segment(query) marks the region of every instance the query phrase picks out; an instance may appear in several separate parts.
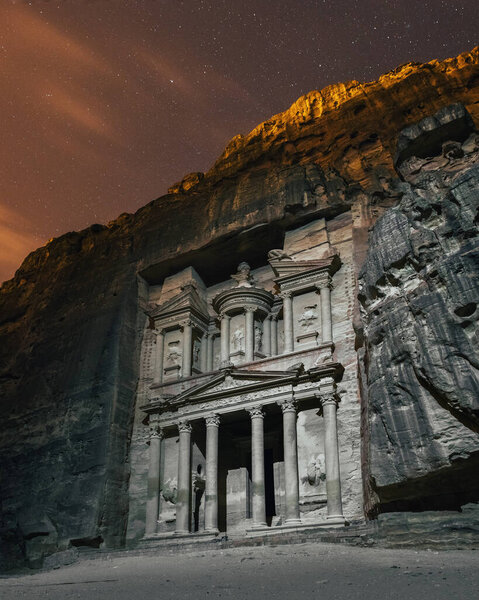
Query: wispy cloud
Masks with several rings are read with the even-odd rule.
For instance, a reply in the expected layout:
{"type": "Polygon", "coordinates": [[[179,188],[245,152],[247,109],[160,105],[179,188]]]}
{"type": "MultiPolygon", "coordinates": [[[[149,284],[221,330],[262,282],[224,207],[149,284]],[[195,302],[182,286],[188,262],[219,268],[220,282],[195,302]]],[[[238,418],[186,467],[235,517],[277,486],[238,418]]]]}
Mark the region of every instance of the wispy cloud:
{"type": "Polygon", "coordinates": [[[20,265],[27,254],[39,246],[42,242],[37,236],[29,232],[29,224],[23,216],[4,205],[0,204],[0,283],[12,277],[15,271],[20,265]]]}

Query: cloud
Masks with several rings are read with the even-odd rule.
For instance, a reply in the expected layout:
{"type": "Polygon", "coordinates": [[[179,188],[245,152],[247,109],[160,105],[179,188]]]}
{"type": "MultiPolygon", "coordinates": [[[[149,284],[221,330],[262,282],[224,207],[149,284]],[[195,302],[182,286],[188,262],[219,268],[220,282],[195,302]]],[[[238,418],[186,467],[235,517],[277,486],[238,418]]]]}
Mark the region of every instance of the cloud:
{"type": "Polygon", "coordinates": [[[0,283],[12,277],[28,253],[37,248],[42,242],[37,236],[32,233],[28,221],[21,215],[4,205],[0,204],[0,283]]]}

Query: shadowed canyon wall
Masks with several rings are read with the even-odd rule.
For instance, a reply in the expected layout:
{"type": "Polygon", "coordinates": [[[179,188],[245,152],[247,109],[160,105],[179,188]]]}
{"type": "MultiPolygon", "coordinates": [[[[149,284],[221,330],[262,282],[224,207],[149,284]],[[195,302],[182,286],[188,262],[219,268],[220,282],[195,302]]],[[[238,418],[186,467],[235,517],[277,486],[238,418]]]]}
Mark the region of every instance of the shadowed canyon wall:
{"type": "MultiPolygon", "coordinates": [[[[112,222],[61,236],[28,256],[13,278],[0,288],[0,403],[3,419],[0,440],[2,521],[0,527],[5,567],[28,559],[30,565],[40,564],[43,556],[72,545],[122,545],[128,516],[129,447],[139,364],[139,350],[144,323],[142,282],[164,277],[189,265],[208,265],[212,256],[224,255],[225,279],[242,259],[254,266],[264,263],[266,249],[276,247],[285,230],[319,217],[351,219],[356,275],[367,258],[369,229],[382,216],[371,238],[370,250],[362,277],[362,322],[359,301],[354,308],[358,342],[363,390],[363,434],[366,505],[370,514],[384,505],[416,497],[411,480],[431,480],[418,495],[427,500],[438,472],[448,477],[444,469],[473,460],[478,440],[472,434],[473,413],[471,395],[455,394],[457,372],[470,380],[473,303],[467,277],[440,274],[459,259],[470,273],[473,241],[468,217],[457,217],[473,210],[472,170],[440,184],[448,209],[434,220],[434,192],[415,178],[413,165],[403,177],[417,187],[408,187],[395,173],[394,158],[400,130],[453,103],[462,102],[477,125],[479,121],[479,49],[445,61],[405,65],[373,82],[339,84],[308,94],[246,136],[235,136],[209,173],[188,175],[165,195],[131,215],[125,214],[112,222]],[[396,291],[408,276],[417,290],[415,304],[396,291]],[[417,222],[421,233],[435,240],[429,255],[416,247],[417,222]],[[395,341],[405,319],[412,325],[404,342],[395,341]],[[391,426],[400,405],[407,427],[391,426]],[[397,376],[404,371],[407,393],[398,395],[397,376]],[[419,342],[431,349],[427,360],[418,358],[419,342]],[[444,442],[444,428],[465,444],[444,442]],[[436,240],[443,236],[451,241],[448,248],[436,240]],[[435,452],[428,447],[430,438],[441,451],[435,452]],[[429,270],[424,280],[418,276],[427,265],[429,270]],[[428,316],[422,306],[432,303],[428,316]],[[379,339],[384,324],[390,329],[379,339]]],[[[424,147],[420,137],[411,134],[402,144],[397,168],[410,164],[411,139],[424,147]]],[[[473,384],[460,384],[472,393],[473,384]]]]}

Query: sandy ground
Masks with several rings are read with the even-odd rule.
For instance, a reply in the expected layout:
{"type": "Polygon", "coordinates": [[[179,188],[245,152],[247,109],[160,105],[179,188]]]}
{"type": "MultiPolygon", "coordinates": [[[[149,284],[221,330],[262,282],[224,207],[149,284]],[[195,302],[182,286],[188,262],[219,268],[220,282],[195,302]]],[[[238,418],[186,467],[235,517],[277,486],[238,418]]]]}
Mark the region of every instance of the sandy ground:
{"type": "Polygon", "coordinates": [[[84,560],[60,569],[20,576],[11,576],[0,579],[0,600],[23,598],[30,599],[146,600],[240,598],[253,600],[317,598],[323,600],[400,600],[460,600],[479,600],[479,551],[422,551],[348,547],[342,545],[309,543],[298,545],[231,549],[173,555],[126,555],[84,560]]]}

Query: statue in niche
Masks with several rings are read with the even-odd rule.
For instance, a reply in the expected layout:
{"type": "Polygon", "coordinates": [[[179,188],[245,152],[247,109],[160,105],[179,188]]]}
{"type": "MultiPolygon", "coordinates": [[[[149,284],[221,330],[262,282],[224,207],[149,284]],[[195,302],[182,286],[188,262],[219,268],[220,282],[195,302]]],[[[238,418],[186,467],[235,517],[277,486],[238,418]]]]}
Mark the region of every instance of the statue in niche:
{"type": "Polygon", "coordinates": [[[261,352],[262,348],[262,341],[263,333],[262,329],[260,325],[256,324],[254,328],[254,347],[256,351],[261,352]]]}
{"type": "Polygon", "coordinates": [[[321,454],[316,457],[312,457],[307,467],[305,476],[301,478],[302,483],[309,483],[310,486],[314,487],[318,487],[322,481],[325,481],[326,477],[324,460],[324,456],[325,455],[321,454]]]}
{"type": "Polygon", "coordinates": [[[238,266],[237,273],[230,276],[237,282],[237,287],[252,287],[255,281],[253,277],[250,273],[251,269],[248,263],[242,261],[238,266]]]}
{"type": "Polygon", "coordinates": [[[199,363],[201,347],[201,344],[199,340],[195,340],[193,346],[193,362],[196,366],[199,363]]]}
{"type": "Polygon", "coordinates": [[[302,327],[307,328],[316,320],[319,318],[315,310],[317,308],[317,304],[312,305],[304,307],[304,310],[298,320],[302,327]]]}
{"type": "Polygon", "coordinates": [[[243,346],[244,334],[242,329],[238,327],[234,332],[232,338],[232,343],[233,349],[236,353],[236,351],[241,351],[243,350],[243,346]]]}
{"type": "Polygon", "coordinates": [[[179,340],[174,340],[176,341],[169,342],[166,357],[167,364],[171,366],[176,366],[181,364],[182,353],[179,340]]]}

